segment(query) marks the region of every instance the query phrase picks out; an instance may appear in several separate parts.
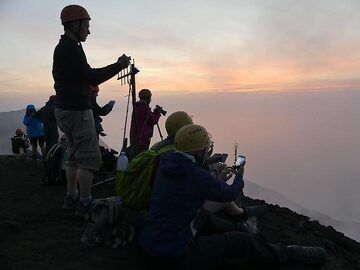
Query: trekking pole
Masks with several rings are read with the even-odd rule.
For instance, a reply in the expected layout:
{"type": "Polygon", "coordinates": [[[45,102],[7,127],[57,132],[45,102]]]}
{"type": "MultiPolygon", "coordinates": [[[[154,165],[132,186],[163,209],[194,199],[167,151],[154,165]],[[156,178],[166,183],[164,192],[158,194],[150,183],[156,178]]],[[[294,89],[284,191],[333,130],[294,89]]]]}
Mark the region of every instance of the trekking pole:
{"type": "Polygon", "coordinates": [[[129,84],[129,89],[127,105],[125,121],[124,128],[123,142],[122,149],[121,151],[125,151],[125,150],[127,146],[126,129],[127,125],[128,114],[130,99],[130,94],[132,97],[132,102],[133,108],[132,117],[132,121],[134,121],[134,125],[136,126],[135,108],[136,100],[135,76],[139,71],[135,66],[135,61],[133,58],[133,62],[130,66],[125,69],[121,70],[118,76],[117,80],[121,80],[121,85],[125,84],[129,84]]]}
{"type": "Polygon", "coordinates": [[[124,152],[127,146],[126,130],[128,117],[129,104],[130,100],[131,90],[129,85],[129,89],[127,102],[126,113],[124,126],[123,143],[121,152],[124,152]]]}
{"type": "Polygon", "coordinates": [[[91,184],[91,188],[93,188],[106,183],[110,183],[114,181],[116,178],[117,177],[113,177],[109,178],[99,182],[92,185],[91,184]]]}
{"type": "Polygon", "coordinates": [[[158,122],[157,125],[156,123],[157,127],[161,140],[163,141],[163,136],[160,129],[158,122]]]}

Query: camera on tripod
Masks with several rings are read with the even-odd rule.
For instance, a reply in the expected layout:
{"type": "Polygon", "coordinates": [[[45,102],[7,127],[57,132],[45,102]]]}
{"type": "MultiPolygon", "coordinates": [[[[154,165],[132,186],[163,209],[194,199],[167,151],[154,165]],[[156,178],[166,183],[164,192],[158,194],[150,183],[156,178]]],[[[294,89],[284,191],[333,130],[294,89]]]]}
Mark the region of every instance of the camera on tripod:
{"type": "Polygon", "coordinates": [[[156,105],[155,110],[157,111],[164,116],[167,114],[167,111],[164,110],[163,107],[162,107],[158,105],[156,105]]]}

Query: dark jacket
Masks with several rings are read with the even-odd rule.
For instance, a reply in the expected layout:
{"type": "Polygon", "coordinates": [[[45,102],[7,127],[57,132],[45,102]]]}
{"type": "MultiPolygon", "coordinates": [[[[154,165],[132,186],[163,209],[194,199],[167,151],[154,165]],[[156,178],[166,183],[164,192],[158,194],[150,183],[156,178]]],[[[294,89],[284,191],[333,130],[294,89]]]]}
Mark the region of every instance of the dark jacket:
{"type": "Polygon", "coordinates": [[[150,256],[158,258],[172,258],[184,256],[189,244],[195,235],[197,228],[197,222],[196,218],[198,210],[202,207],[205,199],[220,202],[229,202],[235,200],[238,196],[241,190],[242,182],[242,178],[236,177],[232,185],[228,185],[223,181],[213,176],[207,171],[200,168],[187,156],[180,152],[173,152],[162,156],[159,168],[156,175],[151,200],[151,205],[140,235],[140,243],[142,247],[150,256]]]}
{"type": "Polygon", "coordinates": [[[90,67],[88,63],[84,52],[81,45],[67,36],[62,35],[60,40],[54,51],[53,60],[53,69],[52,73],[55,82],[54,87],[56,91],[56,108],[59,108],[67,110],[86,110],[91,108],[91,93],[89,85],[98,85],[106,81],[116,75],[123,68],[120,64],[115,63],[105,67],[96,69],[90,67]]]}
{"type": "Polygon", "coordinates": [[[103,129],[101,123],[103,121],[101,117],[99,116],[105,116],[109,114],[112,111],[113,107],[110,103],[107,104],[102,107],[97,104],[97,102],[96,97],[93,97],[91,102],[92,108],[95,127],[97,134],[104,130],[103,129]]]}
{"type": "Polygon", "coordinates": [[[56,120],[55,115],[55,102],[54,100],[50,101],[50,99],[40,110],[36,112],[36,116],[42,120],[45,135],[51,135],[58,138],[58,129],[56,120]]]}
{"type": "Polygon", "coordinates": [[[137,149],[141,149],[146,150],[149,148],[151,138],[153,135],[153,128],[158,122],[160,117],[160,113],[156,110],[152,111],[149,105],[145,101],[141,100],[136,103],[136,127],[133,122],[131,122],[130,135],[130,143],[136,143],[137,149]],[[136,137],[136,142],[134,141],[136,137]]]}
{"type": "Polygon", "coordinates": [[[169,145],[173,145],[174,144],[174,140],[175,136],[173,135],[168,135],[165,139],[154,144],[151,148],[151,150],[159,151],[161,149],[169,145]]]}

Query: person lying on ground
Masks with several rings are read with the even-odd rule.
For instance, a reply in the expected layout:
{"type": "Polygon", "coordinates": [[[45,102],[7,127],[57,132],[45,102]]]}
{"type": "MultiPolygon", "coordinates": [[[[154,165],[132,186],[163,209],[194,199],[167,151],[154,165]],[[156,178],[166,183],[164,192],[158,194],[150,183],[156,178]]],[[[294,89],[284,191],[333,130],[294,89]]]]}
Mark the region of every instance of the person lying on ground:
{"type": "Polygon", "coordinates": [[[223,181],[213,176],[207,171],[201,168],[210,146],[210,139],[208,133],[204,127],[192,124],[180,129],[176,134],[174,143],[176,151],[163,156],[156,176],[152,193],[150,209],[146,217],[140,233],[140,245],[145,252],[150,263],[158,269],[204,269],[215,268],[234,258],[240,258],[270,264],[281,264],[292,261],[315,265],[320,265],[326,262],[326,254],[325,249],[318,247],[286,246],[271,244],[260,238],[243,232],[235,231],[225,232],[222,228],[218,228],[208,217],[211,213],[205,212],[202,208],[205,199],[220,202],[230,202],[235,200],[241,191],[241,184],[244,171],[244,167],[231,171],[236,175],[233,182],[230,186],[223,181]]]}

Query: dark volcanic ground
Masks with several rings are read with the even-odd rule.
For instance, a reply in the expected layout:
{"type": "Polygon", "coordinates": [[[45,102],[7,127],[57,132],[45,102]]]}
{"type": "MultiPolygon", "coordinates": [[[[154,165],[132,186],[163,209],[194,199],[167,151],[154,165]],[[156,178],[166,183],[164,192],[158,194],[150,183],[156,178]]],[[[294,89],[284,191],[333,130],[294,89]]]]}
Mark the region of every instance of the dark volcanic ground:
{"type": "MultiPolygon", "coordinates": [[[[136,246],[119,249],[113,249],[106,247],[99,247],[89,248],[79,242],[84,221],[74,216],[73,212],[61,209],[65,186],[48,187],[40,184],[43,170],[43,164],[32,160],[20,161],[11,156],[0,156],[0,270],[6,270],[11,269],[15,270],[34,269],[38,270],[47,269],[146,269],[146,264],[143,256],[136,246]]],[[[311,221],[306,217],[295,213],[285,208],[269,205],[269,212],[260,221],[260,229],[270,242],[288,244],[317,245],[327,248],[329,256],[329,262],[319,269],[360,269],[360,243],[346,237],[332,228],[323,226],[316,221],[311,221]]],[[[235,260],[226,265],[221,269],[315,269],[306,266],[291,264],[280,267],[272,267],[235,260]]],[[[104,185],[94,191],[94,198],[113,196],[113,185],[104,185]]],[[[244,204],[257,204],[265,202],[246,198],[244,204]]]]}

